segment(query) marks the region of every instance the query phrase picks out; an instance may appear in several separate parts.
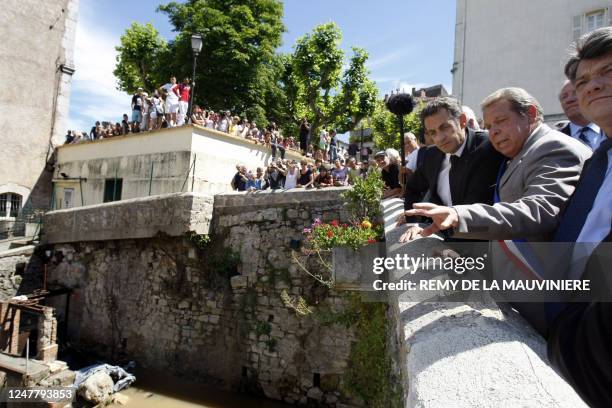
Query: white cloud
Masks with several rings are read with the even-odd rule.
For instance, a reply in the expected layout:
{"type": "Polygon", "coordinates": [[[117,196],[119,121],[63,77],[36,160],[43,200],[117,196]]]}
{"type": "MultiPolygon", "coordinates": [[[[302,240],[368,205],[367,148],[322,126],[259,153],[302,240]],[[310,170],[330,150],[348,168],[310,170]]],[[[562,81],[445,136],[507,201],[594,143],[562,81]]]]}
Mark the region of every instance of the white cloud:
{"type": "Polygon", "coordinates": [[[406,63],[412,59],[409,54],[413,53],[415,51],[415,47],[411,46],[408,46],[403,48],[394,50],[383,55],[379,56],[374,56],[366,62],[366,66],[372,70],[379,69],[383,67],[387,66],[394,62],[404,59],[406,63]]]}
{"type": "Polygon", "coordinates": [[[382,94],[389,94],[393,91],[395,93],[398,89],[408,93],[412,91],[412,88],[419,89],[426,87],[431,86],[430,84],[422,83],[411,83],[404,80],[400,79],[385,78],[384,80],[376,79],[375,80],[382,94]],[[382,84],[386,84],[383,87],[382,84]]]}
{"type": "Polygon", "coordinates": [[[94,21],[89,21],[85,18],[80,18],[77,28],[75,50],[75,61],[76,71],[73,78],[69,127],[73,129],[89,129],[97,120],[120,121],[123,113],[127,113],[130,109],[130,96],[116,89],[116,80],[113,74],[116,61],[116,52],[115,47],[119,42],[119,37],[107,32],[94,21]]]}

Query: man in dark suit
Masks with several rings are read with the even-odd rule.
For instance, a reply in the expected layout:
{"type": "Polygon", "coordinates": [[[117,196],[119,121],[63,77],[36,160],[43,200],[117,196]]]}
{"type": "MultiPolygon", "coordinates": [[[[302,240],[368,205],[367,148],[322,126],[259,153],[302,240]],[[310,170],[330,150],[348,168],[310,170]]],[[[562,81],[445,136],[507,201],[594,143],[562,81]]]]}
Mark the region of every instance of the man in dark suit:
{"type": "Polygon", "coordinates": [[[559,131],[582,142],[592,150],[596,150],[605,138],[599,126],[585,118],[580,109],[576,96],[574,86],[571,81],[567,80],[564,84],[559,95],[559,100],[562,108],[569,121],[562,124],[562,126],[557,125],[559,131]]]}
{"type": "Polygon", "coordinates": [[[575,87],[578,104],[583,115],[602,128],[607,137],[586,163],[574,193],[570,198],[554,240],[560,243],[577,243],[564,249],[571,254],[568,278],[590,280],[590,286],[597,291],[579,303],[571,303],[563,309],[559,304],[549,305],[549,315],[556,318],[550,331],[548,349],[550,360],[591,407],[612,407],[612,274],[610,270],[612,263],[612,137],[612,44],[612,27],[604,27],[586,34],[578,40],[573,54],[565,66],[565,73],[575,87]]]}
{"type": "MultiPolygon", "coordinates": [[[[421,110],[421,120],[424,126],[426,136],[430,137],[436,145],[425,148],[423,164],[407,180],[405,192],[405,210],[411,210],[413,204],[420,201],[424,193],[429,191],[429,201],[435,204],[448,206],[461,204],[484,203],[492,203],[497,174],[504,157],[494,149],[488,139],[487,132],[471,130],[467,125],[467,118],[459,103],[453,98],[444,97],[432,100],[421,110]]],[[[416,238],[422,229],[417,226],[410,226],[400,239],[401,243],[416,238]]],[[[404,218],[400,217],[397,224],[403,224],[404,218]]],[[[415,222],[415,218],[409,218],[405,221],[415,222]]]]}

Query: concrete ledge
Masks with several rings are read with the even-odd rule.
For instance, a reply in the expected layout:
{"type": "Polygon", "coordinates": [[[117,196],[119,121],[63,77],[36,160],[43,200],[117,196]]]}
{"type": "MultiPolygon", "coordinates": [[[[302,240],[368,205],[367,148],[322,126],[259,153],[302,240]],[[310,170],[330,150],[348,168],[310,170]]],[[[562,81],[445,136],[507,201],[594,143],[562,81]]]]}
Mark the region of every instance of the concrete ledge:
{"type": "Polygon", "coordinates": [[[252,192],[239,192],[223,193],[215,195],[214,200],[214,204],[216,209],[235,207],[254,207],[263,206],[268,207],[272,206],[285,205],[314,204],[326,202],[342,202],[341,192],[342,193],[351,187],[329,187],[320,189],[309,189],[297,188],[286,190],[264,190],[252,192]]]}
{"type": "MultiPolygon", "coordinates": [[[[547,359],[545,341],[516,313],[501,308],[485,295],[480,301],[472,303],[446,302],[419,302],[408,293],[390,292],[392,321],[396,326],[397,345],[401,374],[403,378],[406,407],[436,408],[459,407],[587,407],[574,391],[551,367],[547,359]]],[[[433,256],[433,249],[445,246],[441,240],[433,238],[422,238],[407,244],[399,244],[397,240],[406,227],[395,228],[395,220],[403,209],[403,202],[397,198],[383,201],[387,257],[395,257],[397,253],[417,257],[422,255],[433,256]]],[[[399,271],[391,270],[396,278],[400,275],[399,271]]]]}
{"type": "Polygon", "coordinates": [[[212,217],[213,196],[192,193],[174,193],[170,194],[125,200],[109,203],[53,211],[45,214],[43,242],[51,244],[72,242],[143,238],[153,237],[160,232],[173,236],[178,236],[190,231],[200,234],[208,234],[212,217]]]}
{"type": "Polygon", "coordinates": [[[20,255],[28,256],[32,255],[35,249],[35,245],[28,245],[22,247],[0,251],[0,258],[10,257],[17,256],[22,256],[20,255]]]}

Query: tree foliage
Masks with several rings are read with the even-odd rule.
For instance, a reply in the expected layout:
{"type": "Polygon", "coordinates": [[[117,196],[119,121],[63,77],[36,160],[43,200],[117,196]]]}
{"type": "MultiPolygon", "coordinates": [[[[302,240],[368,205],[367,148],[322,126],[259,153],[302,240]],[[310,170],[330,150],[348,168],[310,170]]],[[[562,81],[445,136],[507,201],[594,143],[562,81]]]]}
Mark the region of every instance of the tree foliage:
{"type": "Polygon", "coordinates": [[[277,53],[285,27],[282,22],[284,4],[279,0],[187,0],[183,2],[171,2],[158,7],[158,11],[165,13],[177,34],[174,40],[166,43],[151,24],[141,25],[134,22],[121,38],[115,73],[121,90],[131,93],[141,86],[148,90],[162,86],[172,74],[179,80],[192,76],[193,56],[190,41],[192,33],[201,34],[203,42],[202,50],[197,59],[194,102],[215,110],[226,109],[265,126],[268,120],[275,121],[285,133],[295,135],[302,117],[307,117],[311,123],[311,132],[316,135],[321,126],[335,127],[341,133],[351,130],[363,119],[371,115],[375,106],[377,91],[365,65],[369,54],[361,48],[353,48],[349,59],[345,62],[345,53],[340,47],[342,35],[339,28],[333,23],[319,25],[310,33],[298,39],[292,54],[282,55],[277,53]]]}
{"type": "Polygon", "coordinates": [[[157,87],[159,69],[161,61],[165,59],[164,55],[168,50],[168,45],[164,39],[160,37],[158,31],[149,23],[142,25],[134,21],[120,39],[121,45],[115,48],[118,52],[116,69],[114,70],[114,74],[118,80],[119,89],[133,94],[139,86],[150,90],[157,87]]]}
{"type": "MultiPolygon", "coordinates": [[[[370,118],[373,140],[376,146],[380,149],[394,148],[399,151],[401,147],[399,121],[398,117],[389,111],[385,105],[384,100],[381,99],[376,101],[376,105],[373,113],[370,118]]],[[[420,134],[422,130],[419,114],[424,105],[421,101],[410,114],[404,116],[404,132],[411,132],[416,135],[420,134]]]]}
{"type": "Polygon", "coordinates": [[[327,23],[315,27],[312,32],[301,37],[297,40],[290,64],[285,65],[288,72],[285,76],[288,81],[283,84],[290,87],[290,93],[293,97],[292,105],[286,108],[293,111],[294,118],[307,117],[311,123],[311,133],[316,135],[320,126],[334,126],[340,133],[352,130],[360,120],[373,112],[377,91],[374,82],[368,78],[368,72],[365,66],[368,56],[367,51],[356,47],[352,49],[353,54],[346,70],[342,71],[345,55],[339,46],[343,35],[335,23],[327,23]]]}
{"type": "Polygon", "coordinates": [[[282,22],[283,6],[279,0],[234,0],[230,2],[223,0],[189,0],[184,3],[171,2],[157,8],[167,15],[178,34],[175,40],[171,45],[173,50],[171,58],[167,65],[171,71],[181,76],[191,76],[192,58],[190,39],[192,33],[200,33],[203,39],[203,46],[197,62],[195,101],[217,109],[227,109],[260,122],[265,122],[266,102],[274,96],[277,70],[275,70],[275,50],[280,46],[282,33],[286,30],[282,22]]]}

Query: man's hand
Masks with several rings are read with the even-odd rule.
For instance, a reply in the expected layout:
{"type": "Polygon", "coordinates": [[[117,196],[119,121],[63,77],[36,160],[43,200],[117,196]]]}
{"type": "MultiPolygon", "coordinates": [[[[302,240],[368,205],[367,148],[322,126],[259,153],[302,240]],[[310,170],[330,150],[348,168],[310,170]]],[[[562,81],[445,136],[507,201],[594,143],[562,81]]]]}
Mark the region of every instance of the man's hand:
{"type": "Polygon", "coordinates": [[[417,226],[412,226],[407,229],[405,233],[400,237],[399,242],[402,243],[408,242],[413,240],[420,236],[423,230],[421,227],[417,226]]]}
{"type": "Polygon", "coordinates": [[[398,227],[402,225],[406,224],[406,217],[404,213],[403,213],[399,215],[396,220],[396,227],[398,227]]]}
{"type": "Polygon", "coordinates": [[[445,230],[458,225],[459,219],[457,212],[451,207],[440,206],[429,203],[415,203],[412,210],[405,211],[405,215],[410,216],[423,216],[431,218],[433,220],[433,224],[423,230],[420,234],[421,236],[426,237],[442,230],[445,230]]]}

